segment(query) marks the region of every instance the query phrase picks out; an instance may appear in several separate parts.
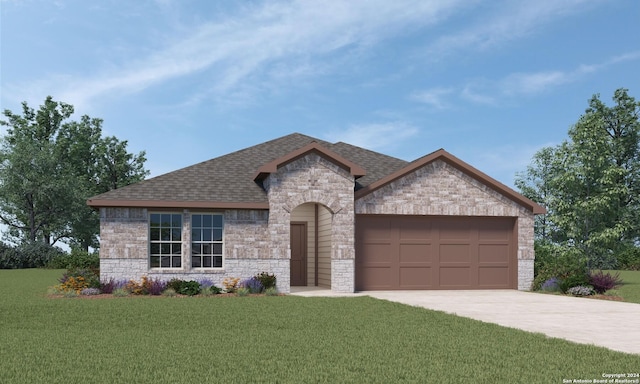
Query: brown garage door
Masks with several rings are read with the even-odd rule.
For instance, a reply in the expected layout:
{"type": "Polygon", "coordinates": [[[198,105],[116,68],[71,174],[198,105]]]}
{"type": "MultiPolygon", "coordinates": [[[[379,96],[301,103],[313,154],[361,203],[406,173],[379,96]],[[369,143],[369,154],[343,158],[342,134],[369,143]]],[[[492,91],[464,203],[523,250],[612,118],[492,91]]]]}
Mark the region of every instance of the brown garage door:
{"type": "Polygon", "coordinates": [[[517,283],[516,218],[406,216],[373,215],[358,215],[356,219],[356,290],[448,289],[515,289],[517,283]]]}

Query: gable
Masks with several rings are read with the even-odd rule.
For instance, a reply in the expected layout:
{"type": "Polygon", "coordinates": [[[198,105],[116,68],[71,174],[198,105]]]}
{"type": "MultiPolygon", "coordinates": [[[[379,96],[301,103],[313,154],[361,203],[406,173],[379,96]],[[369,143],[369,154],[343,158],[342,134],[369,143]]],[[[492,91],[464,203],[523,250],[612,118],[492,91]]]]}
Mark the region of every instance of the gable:
{"type": "Polygon", "coordinates": [[[405,167],[374,182],[356,192],[355,199],[363,202],[372,200],[366,197],[372,193],[376,196],[385,195],[387,200],[391,200],[390,196],[395,195],[394,188],[426,176],[434,176],[433,181],[423,180],[425,191],[415,190],[412,195],[423,193],[432,197],[437,196],[444,197],[444,193],[449,193],[459,205],[466,202],[457,199],[466,196],[473,196],[473,193],[469,194],[463,189],[470,184],[499,200],[508,201],[534,214],[541,214],[546,212],[545,208],[452,155],[442,149],[425,156],[409,164],[405,167]],[[432,171],[436,169],[446,170],[451,174],[456,174],[461,183],[456,186],[450,178],[443,178],[438,185],[438,177],[443,177],[442,173],[437,174],[432,171]],[[431,174],[425,171],[432,170],[431,174]],[[380,189],[384,191],[375,193],[380,189]]]}

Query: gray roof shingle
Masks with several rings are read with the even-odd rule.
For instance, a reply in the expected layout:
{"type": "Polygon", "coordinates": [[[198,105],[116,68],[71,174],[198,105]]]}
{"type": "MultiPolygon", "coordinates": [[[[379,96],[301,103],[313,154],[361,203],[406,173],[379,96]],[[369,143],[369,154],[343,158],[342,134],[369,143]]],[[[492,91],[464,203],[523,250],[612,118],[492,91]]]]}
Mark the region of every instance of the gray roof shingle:
{"type": "Polygon", "coordinates": [[[334,144],[298,133],[294,133],[289,135],[174,171],[134,184],[92,197],[87,204],[98,207],[106,201],[149,202],[147,201],[183,202],[250,203],[267,203],[266,193],[252,178],[261,166],[314,142],[363,167],[368,174],[357,180],[355,189],[359,189],[405,167],[409,162],[342,142],[334,144]]]}

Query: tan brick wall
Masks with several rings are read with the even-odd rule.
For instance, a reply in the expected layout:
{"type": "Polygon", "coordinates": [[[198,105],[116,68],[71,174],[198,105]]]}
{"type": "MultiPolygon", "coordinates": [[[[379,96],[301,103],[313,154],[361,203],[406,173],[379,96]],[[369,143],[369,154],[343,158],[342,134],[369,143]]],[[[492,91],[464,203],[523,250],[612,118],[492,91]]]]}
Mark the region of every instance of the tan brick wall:
{"type": "MultiPolygon", "coordinates": [[[[441,160],[437,160],[359,199],[355,203],[356,214],[394,214],[417,215],[478,216],[502,216],[517,217],[518,243],[518,260],[534,260],[533,244],[534,240],[533,214],[528,210],[441,160]]],[[[519,263],[518,289],[529,289],[533,276],[532,263],[519,263]]]]}
{"type": "MultiPolygon", "coordinates": [[[[297,207],[305,203],[318,203],[323,205],[332,213],[331,234],[331,259],[333,264],[335,260],[355,260],[355,245],[354,232],[355,221],[353,191],[355,178],[342,168],[318,155],[311,153],[282,167],[268,177],[264,183],[268,193],[270,210],[269,219],[269,234],[271,242],[271,256],[275,259],[290,259],[290,230],[291,212],[297,207]]],[[[347,292],[354,292],[354,277],[353,262],[350,263],[339,263],[332,267],[332,273],[339,264],[340,268],[340,274],[332,275],[332,290],[347,292]],[[340,276],[340,280],[334,280],[335,276],[340,276]],[[350,280],[343,276],[351,276],[350,280]]]]}

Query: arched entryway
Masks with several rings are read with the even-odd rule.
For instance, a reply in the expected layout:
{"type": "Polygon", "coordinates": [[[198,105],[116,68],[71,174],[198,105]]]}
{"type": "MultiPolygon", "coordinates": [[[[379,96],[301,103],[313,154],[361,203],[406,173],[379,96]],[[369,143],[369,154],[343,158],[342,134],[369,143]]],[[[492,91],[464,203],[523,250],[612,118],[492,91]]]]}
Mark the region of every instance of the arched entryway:
{"type": "Polygon", "coordinates": [[[291,211],[290,228],[290,245],[291,257],[290,268],[291,286],[315,286],[331,288],[331,266],[332,212],[325,206],[318,203],[305,203],[298,206],[291,211]]]}

